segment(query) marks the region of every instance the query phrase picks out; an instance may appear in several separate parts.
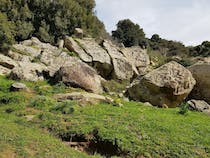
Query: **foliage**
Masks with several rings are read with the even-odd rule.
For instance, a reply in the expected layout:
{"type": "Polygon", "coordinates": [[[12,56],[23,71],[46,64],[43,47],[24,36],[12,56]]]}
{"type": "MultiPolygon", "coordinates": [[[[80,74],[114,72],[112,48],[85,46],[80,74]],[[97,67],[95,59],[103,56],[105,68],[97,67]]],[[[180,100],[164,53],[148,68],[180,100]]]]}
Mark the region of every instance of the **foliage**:
{"type": "Polygon", "coordinates": [[[145,35],[143,31],[138,24],[134,24],[131,20],[127,19],[123,20],[120,20],[117,25],[117,29],[114,31],[112,31],[112,37],[122,43],[127,47],[130,47],[135,45],[139,45],[143,47],[147,46],[146,45],[146,42],[145,35]]]}
{"type": "MultiPolygon", "coordinates": [[[[93,10],[95,6],[95,1],[93,0],[86,1],[82,0],[58,0],[60,1],[52,0],[14,0],[0,0],[0,7],[1,19],[5,19],[2,23],[7,26],[8,22],[5,16],[2,18],[2,13],[7,16],[9,21],[13,22],[15,26],[15,40],[20,41],[30,38],[31,36],[35,36],[44,42],[49,42],[54,44],[56,42],[65,35],[72,35],[76,27],[83,28],[86,32],[91,34],[94,37],[98,37],[102,35],[105,31],[103,23],[99,21],[99,19],[94,15],[93,10]]],[[[8,34],[8,38],[14,37],[8,34]]],[[[8,27],[6,31],[11,29],[8,27]]]]}
{"type": "Polygon", "coordinates": [[[185,113],[186,115],[189,109],[189,104],[184,102],[184,104],[183,102],[180,106],[179,114],[185,115],[185,113]]]}
{"type": "Polygon", "coordinates": [[[161,37],[157,34],[154,34],[149,41],[149,46],[154,50],[160,51],[166,56],[178,56],[176,55],[181,56],[185,56],[189,55],[189,48],[186,47],[180,42],[169,40],[164,39],[160,38],[161,37]]]}
{"type": "Polygon", "coordinates": [[[195,47],[192,47],[190,50],[190,54],[193,56],[204,56],[205,57],[210,56],[210,42],[208,41],[204,41],[202,44],[195,47]]]}
{"type": "Polygon", "coordinates": [[[13,36],[14,30],[14,26],[12,22],[10,21],[8,21],[8,19],[6,15],[0,12],[0,51],[5,51],[9,49],[14,41],[13,36]]]}

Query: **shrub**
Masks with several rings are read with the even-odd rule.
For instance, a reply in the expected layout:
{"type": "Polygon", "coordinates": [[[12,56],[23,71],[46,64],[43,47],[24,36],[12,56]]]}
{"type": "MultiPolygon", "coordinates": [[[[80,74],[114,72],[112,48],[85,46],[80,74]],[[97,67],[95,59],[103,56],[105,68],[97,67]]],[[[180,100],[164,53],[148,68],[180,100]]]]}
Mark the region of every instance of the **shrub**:
{"type": "Polygon", "coordinates": [[[180,105],[179,114],[185,115],[186,114],[187,114],[189,108],[189,104],[185,102],[184,102],[180,105]]]}

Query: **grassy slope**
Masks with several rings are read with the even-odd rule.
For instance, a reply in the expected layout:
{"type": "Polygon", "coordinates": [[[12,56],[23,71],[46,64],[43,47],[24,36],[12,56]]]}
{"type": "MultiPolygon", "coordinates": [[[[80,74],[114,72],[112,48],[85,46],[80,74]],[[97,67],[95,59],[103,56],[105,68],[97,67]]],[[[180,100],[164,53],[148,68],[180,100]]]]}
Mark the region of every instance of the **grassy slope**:
{"type": "Polygon", "coordinates": [[[97,105],[85,107],[80,107],[73,104],[65,104],[68,106],[73,106],[75,111],[71,114],[62,114],[57,107],[58,103],[48,98],[54,93],[69,91],[63,85],[51,86],[44,82],[33,83],[25,82],[33,91],[29,93],[9,92],[9,87],[13,81],[8,80],[0,76],[0,154],[7,158],[9,153],[21,157],[85,157],[86,155],[76,152],[66,147],[57,139],[50,136],[44,129],[50,130],[52,134],[56,136],[67,137],[75,134],[88,136],[95,131],[101,140],[107,140],[116,144],[122,149],[129,152],[132,158],[135,155],[143,155],[149,157],[206,157],[210,157],[210,117],[196,112],[190,112],[186,115],[182,115],[178,114],[178,109],[161,109],[145,106],[141,103],[131,102],[124,103],[124,107],[115,107],[111,105],[97,105]],[[48,99],[37,102],[35,107],[31,107],[31,102],[39,94],[45,95],[48,99]],[[25,118],[26,115],[36,115],[32,121],[27,122],[25,118]],[[39,87],[47,84],[48,88],[40,88],[39,87]],[[5,114],[6,110],[10,114],[5,114]],[[48,104],[54,102],[56,104],[48,104]]]}
{"type": "Polygon", "coordinates": [[[112,142],[116,142],[122,149],[129,151],[135,155],[141,154],[156,157],[162,155],[168,157],[208,157],[210,153],[210,117],[194,112],[189,112],[186,116],[178,114],[176,109],[159,109],[151,107],[147,107],[138,103],[131,102],[126,104],[121,108],[108,105],[101,105],[82,108],[77,109],[73,115],[68,119],[71,123],[71,130],[75,133],[83,133],[87,134],[95,129],[98,129],[98,135],[103,139],[112,140],[112,142]]]}
{"type": "Polygon", "coordinates": [[[49,135],[49,134],[24,123],[24,120],[20,119],[17,119],[17,118],[7,114],[1,114],[0,117],[0,157],[5,158],[18,157],[45,158],[65,158],[63,157],[70,158],[80,158],[89,157],[81,153],[75,151],[66,146],[59,140],[49,135]]]}

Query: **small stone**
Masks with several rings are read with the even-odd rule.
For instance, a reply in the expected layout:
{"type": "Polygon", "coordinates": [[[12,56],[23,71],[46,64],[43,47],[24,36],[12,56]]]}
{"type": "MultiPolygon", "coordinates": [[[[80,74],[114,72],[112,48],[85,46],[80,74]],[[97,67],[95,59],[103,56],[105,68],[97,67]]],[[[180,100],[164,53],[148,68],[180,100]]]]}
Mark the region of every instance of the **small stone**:
{"type": "Polygon", "coordinates": [[[15,84],[14,82],[11,86],[10,90],[13,91],[23,91],[27,90],[27,86],[25,84],[16,82],[15,84]]]}

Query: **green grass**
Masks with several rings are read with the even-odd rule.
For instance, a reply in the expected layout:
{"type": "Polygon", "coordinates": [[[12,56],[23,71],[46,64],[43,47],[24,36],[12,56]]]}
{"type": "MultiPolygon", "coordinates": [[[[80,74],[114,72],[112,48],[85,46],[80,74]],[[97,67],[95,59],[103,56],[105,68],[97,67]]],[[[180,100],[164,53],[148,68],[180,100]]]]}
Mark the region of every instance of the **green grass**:
{"type": "Polygon", "coordinates": [[[0,117],[0,157],[6,157],[4,158],[12,157],[13,154],[16,158],[30,157],[31,158],[83,158],[90,157],[82,153],[76,151],[66,146],[59,140],[50,135],[46,132],[44,132],[27,124],[23,119],[19,119],[13,116],[5,114],[1,114],[0,117]]]}
{"type": "Polygon", "coordinates": [[[87,155],[77,152],[68,147],[64,146],[58,138],[69,139],[75,135],[82,136],[95,141],[106,141],[118,146],[118,148],[125,152],[127,156],[133,157],[142,155],[146,157],[162,157],[183,158],[187,157],[200,158],[205,158],[210,157],[210,117],[201,113],[189,111],[183,115],[179,113],[179,109],[162,109],[146,106],[141,103],[133,102],[121,102],[125,105],[121,107],[105,104],[95,105],[84,107],[80,107],[74,102],[69,101],[59,103],[51,98],[53,94],[73,91],[77,89],[69,89],[61,83],[57,85],[51,85],[46,82],[23,82],[30,88],[30,92],[10,92],[9,87],[14,81],[8,79],[0,76],[0,157],[8,157],[12,154],[18,157],[71,157],[87,157],[87,155]],[[26,122],[26,116],[35,116],[32,120],[26,122]]]}
{"type": "Polygon", "coordinates": [[[119,146],[123,151],[128,151],[130,156],[142,155],[150,157],[185,157],[210,157],[210,126],[209,122],[210,120],[209,116],[194,112],[190,112],[186,115],[179,114],[179,109],[160,109],[152,107],[148,107],[138,103],[130,102],[121,107],[115,107],[111,105],[98,105],[86,107],[76,107],[74,113],[65,118],[65,122],[61,119],[65,117],[60,115],[55,117],[51,113],[43,114],[39,122],[45,127],[49,127],[55,135],[66,136],[70,136],[75,134],[89,136],[93,131],[98,130],[98,137],[102,140],[107,140],[119,146]]]}

